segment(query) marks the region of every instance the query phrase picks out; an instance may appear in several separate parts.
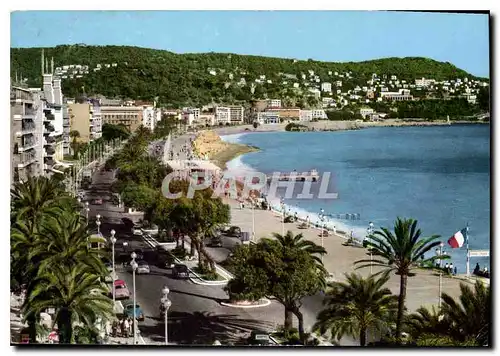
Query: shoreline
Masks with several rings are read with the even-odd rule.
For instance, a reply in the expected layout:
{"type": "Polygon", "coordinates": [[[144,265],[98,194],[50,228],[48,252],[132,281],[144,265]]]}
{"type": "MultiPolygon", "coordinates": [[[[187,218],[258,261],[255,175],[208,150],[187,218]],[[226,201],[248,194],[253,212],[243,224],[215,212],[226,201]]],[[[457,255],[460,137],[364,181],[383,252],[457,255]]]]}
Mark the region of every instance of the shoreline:
{"type": "Polygon", "coordinates": [[[246,125],[217,128],[212,129],[220,136],[225,136],[237,134],[246,134],[268,132],[289,132],[284,129],[288,123],[295,123],[303,125],[309,129],[303,132],[341,131],[355,130],[373,127],[398,127],[413,126],[417,127],[430,126],[442,126],[465,125],[489,125],[490,121],[471,121],[463,120],[451,121],[449,125],[446,120],[428,121],[415,119],[413,120],[389,119],[384,121],[370,122],[342,121],[337,121],[323,120],[312,122],[291,121],[283,124],[264,124],[260,125],[255,130],[252,125],[246,125]]]}

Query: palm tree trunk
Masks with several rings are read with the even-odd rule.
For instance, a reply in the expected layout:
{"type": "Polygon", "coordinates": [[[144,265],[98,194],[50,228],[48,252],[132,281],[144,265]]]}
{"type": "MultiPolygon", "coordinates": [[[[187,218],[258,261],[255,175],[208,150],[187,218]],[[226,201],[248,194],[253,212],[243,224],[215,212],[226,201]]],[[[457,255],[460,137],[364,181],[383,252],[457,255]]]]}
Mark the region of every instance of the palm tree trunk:
{"type": "Polygon", "coordinates": [[[27,318],[29,337],[29,342],[32,343],[37,343],[36,338],[37,334],[36,329],[36,323],[37,323],[35,315],[31,315],[27,318]]]}
{"type": "Polygon", "coordinates": [[[285,307],[285,312],[284,329],[288,331],[289,331],[292,329],[293,325],[293,311],[289,308],[285,307]]]}
{"type": "Polygon", "coordinates": [[[183,232],[181,232],[182,244],[182,248],[185,249],[185,236],[183,232]]]}
{"type": "Polygon", "coordinates": [[[59,339],[61,344],[70,344],[72,341],[72,329],[71,316],[71,312],[68,311],[67,308],[62,308],[61,312],[60,312],[59,316],[60,326],[58,322],[59,330],[59,339]]]}
{"type": "Polygon", "coordinates": [[[365,346],[366,344],[366,328],[362,328],[364,327],[360,328],[360,333],[359,338],[360,342],[360,346],[365,346]]]}
{"type": "Polygon", "coordinates": [[[406,297],[407,281],[407,275],[405,274],[401,274],[400,277],[400,291],[398,299],[398,310],[396,328],[396,338],[399,344],[401,342],[402,324],[403,322],[405,302],[406,297]]]}
{"type": "Polygon", "coordinates": [[[299,308],[297,307],[298,308],[294,308],[294,315],[297,317],[298,321],[298,330],[300,339],[303,345],[306,342],[305,337],[304,325],[303,314],[301,313],[299,308]]]}

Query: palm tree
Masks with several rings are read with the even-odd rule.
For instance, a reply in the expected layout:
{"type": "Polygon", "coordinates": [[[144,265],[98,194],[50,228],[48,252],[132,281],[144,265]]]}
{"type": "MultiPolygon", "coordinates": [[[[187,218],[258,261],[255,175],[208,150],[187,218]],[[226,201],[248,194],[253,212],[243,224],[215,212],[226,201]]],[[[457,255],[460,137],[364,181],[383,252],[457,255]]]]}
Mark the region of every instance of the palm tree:
{"type": "Polygon", "coordinates": [[[91,268],[92,272],[99,275],[106,275],[106,269],[102,261],[99,256],[102,252],[87,249],[89,236],[84,218],[79,214],[72,211],[63,211],[57,218],[51,217],[46,220],[42,225],[37,241],[30,253],[29,258],[37,257],[41,262],[39,266],[39,274],[51,269],[53,265],[60,265],[73,266],[81,263],[86,265],[91,268]]]}
{"type": "Polygon", "coordinates": [[[442,294],[442,312],[450,324],[450,335],[462,342],[473,340],[477,346],[488,346],[490,343],[489,335],[491,319],[491,300],[490,289],[481,282],[477,280],[473,289],[463,283],[460,284],[461,294],[459,298],[460,303],[457,303],[452,297],[445,293],[442,294]]]}
{"type": "Polygon", "coordinates": [[[49,307],[55,308],[56,314],[54,322],[58,324],[60,343],[74,343],[73,327],[74,323],[81,323],[92,328],[98,319],[111,318],[113,311],[112,301],[106,296],[107,290],[100,281],[100,277],[90,272],[88,266],[80,264],[75,266],[54,265],[50,271],[47,270],[38,277],[35,286],[28,295],[28,301],[22,309],[26,319],[32,315],[38,315],[49,307]]]}
{"type": "Polygon", "coordinates": [[[442,336],[447,334],[450,325],[448,321],[440,311],[433,306],[430,310],[424,307],[418,308],[415,313],[408,315],[405,324],[408,331],[413,340],[418,340],[421,336],[427,334],[440,335],[442,336]]]}
{"type": "Polygon", "coordinates": [[[356,261],[355,264],[361,264],[358,268],[370,267],[370,265],[383,267],[384,271],[389,272],[393,271],[400,276],[400,290],[398,302],[398,310],[396,328],[396,339],[401,340],[402,325],[404,316],[407,282],[407,278],[416,275],[411,271],[416,268],[421,264],[432,264],[438,258],[449,258],[449,256],[436,256],[426,259],[424,255],[429,251],[441,243],[437,240],[440,235],[435,235],[421,239],[421,230],[417,228],[417,221],[412,219],[401,219],[398,217],[394,226],[394,234],[390,232],[387,228],[381,228],[382,231],[375,231],[367,243],[367,248],[371,250],[374,260],[366,259],[356,261]]]}
{"type": "Polygon", "coordinates": [[[79,144],[78,143],[78,139],[80,136],[80,135],[79,131],[75,130],[71,130],[69,134],[72,139],[72,143],[71,144],[73,152],[73,158],[76,159],[78,158],[78,148],[79,144]]]}
{"type": "MultiPolygon", "coordinates": [[[[322,261],[320,256],[327,253],[325,249],[322,247],[309,240],[306,240],[302,234],[294,235],[292,231],[288,231],[285,235],[274,233],[272,235],[280,244],[283,248],[287,248],[303,250],[309,253],[311,256],[317,263],[319,269],[326,272],[322,261]]],[[[261,241],[272,241],[271,239],[265,238],[261,241]]]]}
{"type": "Polygon", "coordinates": [[[393,295],[389,289],[384,287],[389,278],[388,273],[384,274],[381,278],[377,279],[372,275],[365,279],[358,274],[353,273],[351,274],[346,274],[347,282],[334,282],[330,284],[331,288],[327,293],[327,297],[323,303],[328,306],[318,314],[313,330],[324,334],[329,330],[333,338],[341,339],[345,334],[359,339],[361,346],[365,346],[367,330],[372,329],[382,332],[388,329],[394,320],[394,317],[397,311],[397,296],[393,295]]]}
{"type": "MultiPolygon", "coordinates": [[[[36,258],[30,258],[29,255],[37,240],[41,224],[50,216],[56,216],[60,209],[57,204],[65,201],[70,198],[64,193],[62,185],[57,180],[39,176],[40,177],[29,177],[26,182],[19,183],[15,183],[11,191],[11,266],[15,271],[14,276],[19,284],[27,284],[27,288],[30,289],[38,272],[38,264],[40,261],[36,258]]],[[[36,328],[38,315],[33,315],[28,318],[29,335],[32,342],[36,341],[36,328]]]]}

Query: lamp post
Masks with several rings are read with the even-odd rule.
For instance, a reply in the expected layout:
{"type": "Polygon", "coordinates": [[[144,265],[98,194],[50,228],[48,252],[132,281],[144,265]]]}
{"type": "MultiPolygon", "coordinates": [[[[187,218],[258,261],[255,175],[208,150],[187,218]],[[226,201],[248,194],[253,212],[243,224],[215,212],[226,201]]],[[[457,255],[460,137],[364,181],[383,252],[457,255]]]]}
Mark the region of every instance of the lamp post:
{"type": "Polygon", "coordinates": [[[96,217],[97,233],[99,236],[100,232],[100,224],[101,226],[100,218],[101,218],[100,214],[97,214],[96,217]]]}
{"type": "Polygon", "coordinates": [[[136,325],[137,312],[136,295],[135,276],[135,272],[138,266],[135,260],[137,256],[135,252],[132,252],[131,256],[132,260],[130,264],[132,268],[133,280],[133,311],[134,309],[133,316],[133,338],[134,346],[136,343],[137,336],[136,325]]]}
{"type": "Polygon", "coordinates": [[[85,203],[85,208],[86,214],[87,226],[88,224],[89,216],[89,212],[90,210],[88,201],[86,202],[85,203]]]}
{"type": "Polygon", "coordinates": [[[168,298],[168,295],[170,291],[168,287],[166,285],[162,290],[162,297],[161,302],[164,308],[164,312],[165,332],[165,345],[168,345],[168,311],[172,303],[168,298]]]}
{"type": "Polygon", "coordinates": [[[284,201],[281,201],[281,205],[282,215],[282,236],[286,235],[285,234],[285,206],[284,201]]]}
{"type": "MultiPolygon", "coordinates": [[[[440,310],[441,306],[441,302],[442,286],[442,259],[440,259],[439,262],[439,283],[438,294],[439,292],[438,299],[438,307],[440,310]]],[[[444,250],[443,252],[444,243],[442,241],[439,246],[439,251],[437,248],[436,250],[436,254],[437,256],[441,256],[445,254],[444,250]]]]}
{"type": "MultiPolygon", "coordinates": [[[[321,247],[324,248],[324,236],[327,228],[326,221],[323,225],[323,229],[321,233],[321,247]]],[[[321,253],[321,261],[323,264],[323,253],[321,253]]]]}
{"type": "MultiPolygon", "coordinates": [[[[368,237],[371,241],[371,237],[373,233],[373,229],[374,225],[372,222],[369,222],[368,233],[368,237]]],[[[372,250],[369,245],[370,259],[370,274],[373,274],[372,265],[372,250]]]]}
{"type": "Polygon", "coordinates": [[[255,215],[254,210],[255,202],[253,198],[251,198],[252,208],[252,241],[256,242],[255,241],[255,215]]]}
{"type": "Polygon", "coordinates": [[[112,244],[112,275],[113,291],[112,295],[113,299],[113,308],[115,304],[115,289],[114,285],[115,275],[115,244],[117,240],[115,237],[115,229],[111,230],[111,238],[110,240],[112,244]]]}

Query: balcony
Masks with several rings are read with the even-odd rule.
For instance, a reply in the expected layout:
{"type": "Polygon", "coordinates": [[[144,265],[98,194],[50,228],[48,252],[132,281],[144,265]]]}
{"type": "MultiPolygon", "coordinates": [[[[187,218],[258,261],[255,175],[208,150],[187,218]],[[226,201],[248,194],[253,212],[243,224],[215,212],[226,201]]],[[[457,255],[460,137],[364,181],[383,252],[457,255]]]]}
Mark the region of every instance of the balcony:
{"type": "Polygon", "coordinates": [[[70,127],[70,122],[69,118],[63,118],[63,127],[70,127]]]}
{"type": "Polygon", "coordinates": [[[55,150],[54,147],[50,146],[47,146],[45,149],[46,156],[51,156],[55,154],[55,150]]]}
{"type": "Polygon", "coordinates": [[[55,116],[51,113],[47,113],[44,118],[44,121],[53,121],[55,118],[55,116]]]}
{"type": "Polygon", "coordinates": [[[45,126],[44,134],[48,134],[55,131],[55,129],[53,125],[51,124],[47,124],[43,126],[45,126]]]}
{"type": "Polygon", "coordinates": [[[44,163],[49,167],[47,168],[51,169],[49,168],[55,164],[55,162],[53,158],[49,156],[45,156],[44,159],[44,163]]]}
{"type": "Polygon", "coordinates": [[[15,134],[19,137],[21,137],[24,135],[33,134],[36,130],[36,125],[33,123],[27,123],[23,122],[22,126],[21,131],[19,131],[15,134]]]}
{"type": "Polygon", "coordinates": [[[31,119],[35,117],[37,111],[31,108],[27,108],[26,106],[23,116],[23,118],[27,119],[31,119]]]}
{"type": "Polygon", "coordinates": [[[25,152],[31,150],[35,148],[37,144],[36,140],[32,139],[30,140],[24,140],[24,142],[20,145],[18,147],[18,152],[20,153],[25,152]]]}
{"type": "Polygon", "coordinates": [[[33,98],[31,94],[31,93],[22,90],[16,89],[12,89],[10,95],[10,99],[11,101],[20,102],[32,103],[33,102],[33,98]]]}
{"type": "Polygon", "coordinates": [[[36,154],[33,152],[26,152],[20,154],[20,163],[18,164],[18,168],[24,168],[35,162],[36,162],[36,154]]]}
{"type": "Polygon", "coordinates": [[[46,146],[51,146],[55,145],[56,141],[55,141],[54,137],[48,136],[43,140],[43,145],[46,146]]]}

